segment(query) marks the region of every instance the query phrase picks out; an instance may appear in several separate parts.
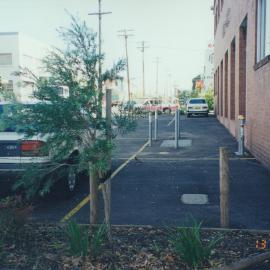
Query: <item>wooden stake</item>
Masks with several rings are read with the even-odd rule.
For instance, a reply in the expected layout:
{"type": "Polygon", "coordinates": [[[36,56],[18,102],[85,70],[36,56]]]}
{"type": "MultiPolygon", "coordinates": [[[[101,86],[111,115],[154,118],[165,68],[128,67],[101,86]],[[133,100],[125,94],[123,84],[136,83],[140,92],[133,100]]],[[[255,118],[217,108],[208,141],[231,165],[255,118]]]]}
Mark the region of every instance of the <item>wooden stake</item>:
{"type": "Polygon", "coordinates": [[[90,166],[89,171],[90,169],[90,174],[89,178],[90,184],[90,192],[91,196],[90,203],[90,224],[97,224],[98,222],[98,177],[97,173],[92,167],[91,163],[88,165],[90,166]]]}
{"type": "Polygon", "coordinates": [[[222,228],[228,228],[229,226],[229,207],[230,209],[229,200],[230,187],[229,182],[229,157],[227,149],[221,146],[220,151],[220,224],[222,228]]]}
{"type": "Polygon", "coordinates": [[[242,270],[252,266],[256,264],[264,261],[268,259],[270,259],[270,252],[266,252],[261,254],[251,256],[247,258],[241,259],[240,261],[233,263],[230,265],[219,268],[213,268],[210,270],[242,270]]]}

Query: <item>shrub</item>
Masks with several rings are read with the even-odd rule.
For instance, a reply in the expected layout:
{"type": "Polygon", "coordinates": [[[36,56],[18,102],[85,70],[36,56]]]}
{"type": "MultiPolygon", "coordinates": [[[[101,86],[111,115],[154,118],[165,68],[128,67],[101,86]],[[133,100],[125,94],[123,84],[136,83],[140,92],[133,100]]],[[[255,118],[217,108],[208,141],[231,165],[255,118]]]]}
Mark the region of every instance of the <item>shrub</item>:
{"type": "Polygon", "coordinates": [[[205,94],[205,98],[207,102],[209,109],[209,110],[213,110],[214,108],[214,91],[211,89],[209,89],[205,94]]]}
{"type": "Polygon", "coordinates": [[[178,228],[175,230],[170,230],[169,235],[169,241],[173,249],[183,262],[193,269],[195,269],[199,266],[201,266],[203,262],[209,260],[212,251],[216,246],[222,239],[222,236],[210,241],[208,244],[204,244],[201,239],[201,223],[197,224],[194,220],[194,225],[190,228],[178,228]]]}
{"type": "Polygon", "coordinates": [[[107,239],[108,233],[108,229],[106,224],[100,224],[102,225],[95,226],[93,229],[91,240],[90,242],[91,256],[94,258],[101,254],[103,244],[107,239]]]}
{"type": "Polygon", "coordinates": [[[68,224],[67,231],[68,238],[69,240],[70,250],[73,255],[78,256],[85,256],[88,254],[89,246],[88,232],[84,229],[74,221],[70,221],[68,224]]]}

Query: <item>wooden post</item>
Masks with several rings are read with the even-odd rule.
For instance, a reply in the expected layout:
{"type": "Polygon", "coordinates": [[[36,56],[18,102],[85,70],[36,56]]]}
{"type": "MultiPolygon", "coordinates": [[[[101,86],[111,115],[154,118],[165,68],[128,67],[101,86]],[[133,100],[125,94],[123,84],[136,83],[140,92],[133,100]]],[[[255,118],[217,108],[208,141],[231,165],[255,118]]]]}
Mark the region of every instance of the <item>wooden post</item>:
{"type": "Polygon", "coordinates": [[[96,171],[92,168],[92,164],[90,162],[89,166],[90,176],[89,174],[90,190],[90,196],[91,194],[90,203],[90,224],[97,224],[98,222],[98,175],[96,171]]]}
{"type": "Polygon", "coordinates": [[[229,181],[229,155],[227,150],[225,147],[221,147],[220,150],[220,224],[222,228],[228,228],[229,226],[229,210],[230,206],[229,201],[230,186],[229,181]]]}

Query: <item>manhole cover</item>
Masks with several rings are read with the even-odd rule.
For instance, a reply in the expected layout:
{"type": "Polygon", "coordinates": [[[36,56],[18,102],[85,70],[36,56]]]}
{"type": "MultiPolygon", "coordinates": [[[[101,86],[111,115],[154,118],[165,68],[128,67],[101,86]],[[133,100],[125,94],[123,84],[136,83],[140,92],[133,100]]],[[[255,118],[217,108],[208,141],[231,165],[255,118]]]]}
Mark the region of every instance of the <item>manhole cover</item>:
{"type": "MultiPolygon", "coordinates": [[[[174,148],[175,146],[175,140],[164,140],[160,146],[161,147],[165,147],[174,148]]],[[[192,140],[178,140],[178,143],[179,147],[191,147],[192,145],[192,140]]]]}
{"type": "Polygon", "coordinates": [[[170,153],[168,152],[159,152],[160,155],[168,155],[170,153]]]}
{"type": "Polygon", "coordinates": [[[208,202],[208,195],[204,194],[183,194],[181,197],[181,201],[185,204],[195,204],[200,205],[209,203],[208,202]]]}

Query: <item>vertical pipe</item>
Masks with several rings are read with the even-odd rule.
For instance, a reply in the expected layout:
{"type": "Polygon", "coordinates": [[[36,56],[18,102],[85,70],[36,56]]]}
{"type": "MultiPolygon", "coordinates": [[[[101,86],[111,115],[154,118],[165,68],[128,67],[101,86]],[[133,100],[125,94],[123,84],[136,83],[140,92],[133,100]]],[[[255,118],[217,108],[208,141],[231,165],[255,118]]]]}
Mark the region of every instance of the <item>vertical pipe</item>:
{"type": "Polygon", "coordinates": [[[175,149],[178,149],[178,111],[176,108],[175,115],[175,120],[174,118],[175,122],[175,149]]]}
{"type": "Polygon", "coordinates": [[[152,144],[152,115],[150,110],[149,112],[149,145],[151,148],[152,144]]]}
{"type": "Polygon", "coordinates": [[[155,113],[155,120],[154,135],[154,140],[157,140],[158,126],[158,112],[156,108],[155,113]]]}
{"type": "Polygon", "coordinates": [[[239,124],[238,141],[238,152],[235,154],[242,156],[244,155],[244,130],[245,120],[244,116],[240,115],[238,118],[239,120],[239,124]]]}
{"type": "Polygon", "coordinates": [[[181,110],[177,109],[178,113],[178,139],[182,138],[181,137],[180,127],[182,126],[180,126],[180,122],[181,116],[180,111],[181,110]]]}

